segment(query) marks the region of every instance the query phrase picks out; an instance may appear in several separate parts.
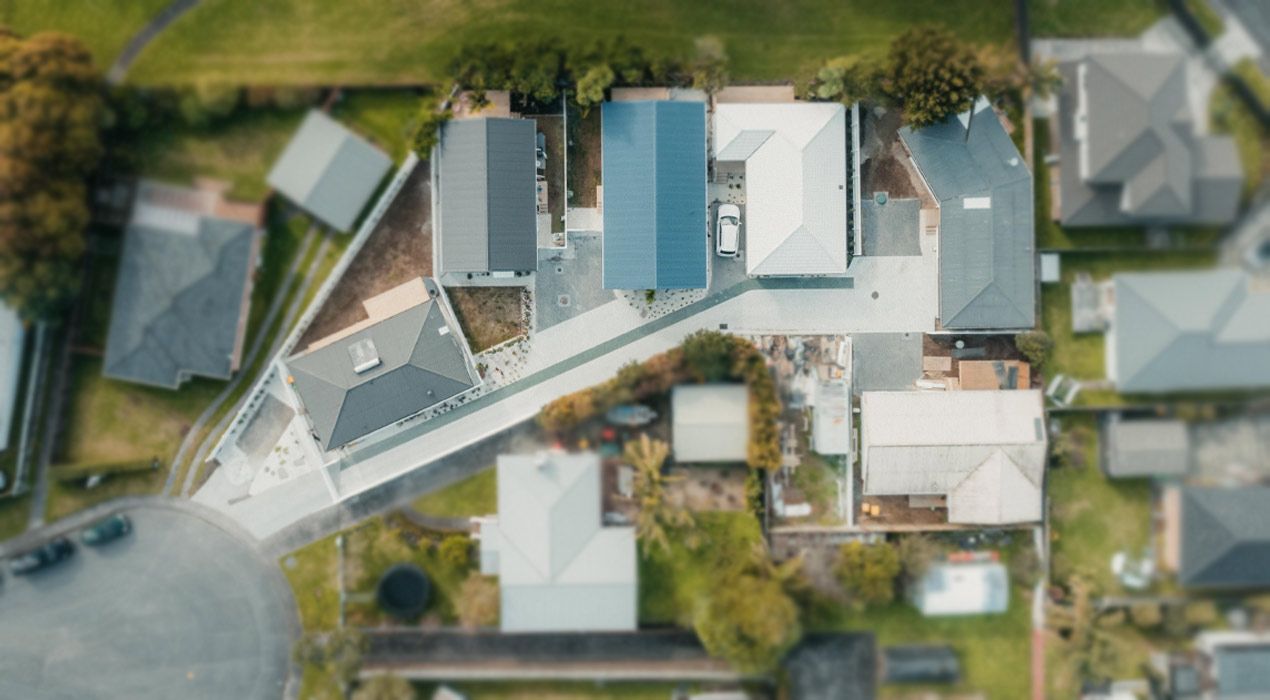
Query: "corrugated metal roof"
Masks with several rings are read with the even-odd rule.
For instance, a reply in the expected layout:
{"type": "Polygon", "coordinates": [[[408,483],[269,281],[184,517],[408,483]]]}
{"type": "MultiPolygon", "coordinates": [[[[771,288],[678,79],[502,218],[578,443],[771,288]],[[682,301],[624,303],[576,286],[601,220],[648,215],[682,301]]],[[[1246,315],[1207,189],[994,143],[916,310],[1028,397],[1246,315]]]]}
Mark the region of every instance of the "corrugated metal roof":
{"type": "Polygon", "coordinates": [[[1206,588],[1250,588],[1270,586],[1270,487],[1215,488],[1185,487],[1183,491],[1181,519],[1182,535],[1179,579],[1183,585],[1206,588]]]}
{"type": "Polygon", "coordinates": [[[1107,471],[1112,477],[1175,476],[1186,474],[1191,462],[1189,430],[1185,422],[1178,420],[1152,419],[1137,419],[1133,420],[1115,420],[1106,426],[1107,471]]]}
{"type": "Polygon", "coordinates": [[[925,181],[940,202],[940,321],[945,329],[1014,330],[1035,326],[1035,246],[1032,174],[988,103],[981,99],[969,114],[951,116],[943,122],[915,131],[908,126],[899,131],[925,181]]]}
{"type": "Polygon", "coordinates": [[[672,392],[673,445],[675,461],[682,463],[703,462],[742,462],[747,459],[749,428],[749,389],[743,384],[708,384],[704,385],[678,385],[672,392]]]}
{"type": "Polygon", "coordinates": [[[523,119],[486,118],[451,121],[443,126],[439,149],[438,198],[438,274],[461,272],[520,271],[536,268],[535,121],[523,119]]]}
{"type": "Polygon", "coordinates": [[[706,286],[707,247],[705,107],[699,102],[644,101],[640,102],[608,102],[603,104],[603,157],[602,178],[604,189],[603,284],[605,289],[647,289],[702,288],[706,286]]]}
{"type": "Polygon", "coordinates": [[[311,110],[274,165],[266,179],[270,186],[331,227],[345,232],[350,229],[393,163],[386,154],[321,111],[311,110]]]}

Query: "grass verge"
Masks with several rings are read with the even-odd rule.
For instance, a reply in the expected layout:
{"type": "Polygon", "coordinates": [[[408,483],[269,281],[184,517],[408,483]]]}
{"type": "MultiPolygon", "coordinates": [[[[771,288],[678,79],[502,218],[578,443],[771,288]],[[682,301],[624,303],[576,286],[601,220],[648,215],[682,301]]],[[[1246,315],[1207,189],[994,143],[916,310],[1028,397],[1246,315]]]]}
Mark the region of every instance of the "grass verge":
{"type": "Polygon", "coordinates": [[[497,511],[497,472],[492,466],[475,475],[439,490],[420,497],[412,503],[413,509],[425,515],[436,517],[465,517],[487,515],[497,511]]]}

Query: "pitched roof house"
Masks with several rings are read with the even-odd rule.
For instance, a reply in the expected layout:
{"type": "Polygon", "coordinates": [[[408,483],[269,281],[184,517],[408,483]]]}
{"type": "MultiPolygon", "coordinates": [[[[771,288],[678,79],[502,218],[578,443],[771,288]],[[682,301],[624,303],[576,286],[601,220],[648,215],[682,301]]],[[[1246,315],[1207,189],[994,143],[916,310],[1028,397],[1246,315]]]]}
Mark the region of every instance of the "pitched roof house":
{"type": "Polygon", "coordinates": [[[635,101],[631,102],[607,102],[602,105],[602,179],[604,187],[602,276],[604,289],[648,289],[703,288],[707,285],[708,217],[706,207],[706,162],[705,105],[695,101],[635,101]]]}
{"type": "Polygon", "coordinates": [[[1037,390],[1008,390],[1000,391],[928,391],[864,392],[861,396],[861,461],[865,496],[945,496],[949,523],[990,525],[1033,522],[1042,519],[1042,492],[1047,449],[1041,392],[1037,390]]]}
{"type": "Polygon", "coordinates": [[[1203,271],[1124,273],[1114,276],[1115,303],[1114,318],[1106,347],[1108,375],[1122,393],[1141,393],[1270,387],[1270,296],[1270,288],[1261,287],[1242,271],[1218,269],[1203,271]]]}
{"type": "Polygon", "coordinates": [[[437,154],[438,163],[435,181],[437,212],[435,275],[439,277],[449,274],[528,271],[536,268],[536,180],[535,147],[536,121],[525,119],[495,118],[451,120],[443,125],[437,154]]]}
{"type": "Polygon", "coordinates": [[[1180,527],[1180,545],[1178,575],[1180,582],[1186,587],[1239,589],[1270,587],[1270,488],[1259,486],[1246,486],[1239,488],[1212,488],[1186,487],[1181,490],[1180,527]]]}
{"type": "Polygon", "coordinates": [[[672,394],[672,441],[675,461],[682,463],[707,462],[743,462],[747,459],[749,436],[749,398],[748,387],[742,384],[675,385],[672,394]]]}
{"type": "Polygon", "coordinates": [[[1187,100],[1188,83],[1184,55],[1126,51],[1094,54],[1059,66],[1064,82],[1058,99],[1061,154],[1061,222],[1068,226],[1095,226],[1162,223],[1187,224],[1228,223],[1236,216],[1243,179],[1233,139],[1226,136],[1205,136],[1197,133],[1187,100]]]}
{"type": "Polygon", "coordinates": [[[312,344],[286,360],[291,385],[298,395],[321,447],[326,451],[343,446],[476,387],[481,382],[456,321],[434,285],[418,278],[363,302],[369,318],[312,344]]]}
{"type": "Polygon", "coordinates": [[[500,622],[503,632],[551,632],[635,630],[638,586],[634,529],[630,527],[605,527],[602,520],[600,459],[596,452],[575,454],[500,455],[497,466],[498,516],[482,520],[480,532],[482,573],[498,575],[501,595],[500,622]]]}
{"type": "Polygon", "coordinates": [[[726,103],[715,106],[713,144],[714,156],[719,163],[744,163],[746,196],[745,229],[746,273],[757,276],[843,275],[848,266],[847,223],[848,176],[845,109],[841,103],[726,103]]]}
{"type": "Polygon", "coordinates": [[[970,111],[921,129],[903,128],[899,133],[922,177],[939,204],[939,309],[942,328],[964,330],[1011,330],[1032,328],[1035,324],[1035,242],[1032,175],[990,104],[981,97],[970,111]]]}
{"type": "Polygon", "coordinates": [[[266,177],[269,185],[321,221],[339,231],[349,231],[393,163],[385,153],[320,110],[315,109],[310,111],[266,177]]]}
{"type": "Polygon", "coordinates": [[[220,191],[210,187],[196,189],[142,180],[138,185],[131,217],[127,226],[113,298],[103,369],[105,377],[176,390],[193,375],[226,380],[238,369],[245,332],[254,271],[257,265],[262,234],[258,226],[259,208],[223,201],[220,191]]]}

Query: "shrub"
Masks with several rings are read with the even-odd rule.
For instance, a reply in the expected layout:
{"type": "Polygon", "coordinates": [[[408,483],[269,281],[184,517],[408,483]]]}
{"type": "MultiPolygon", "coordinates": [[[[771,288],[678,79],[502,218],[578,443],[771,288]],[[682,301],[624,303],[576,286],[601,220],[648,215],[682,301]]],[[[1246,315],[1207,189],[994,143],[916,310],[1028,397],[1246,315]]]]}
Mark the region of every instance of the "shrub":
{"type": "Polygon", "coordinates": [[[1219,618],[1219,611],[1216,604],[1210,600],[1193,600],[1184,605],[1184,618],[1187,624],[1193,627],[1206,627],[1216,623],[1219,618]]]}
{"type": "Polygon", "coordinates": [[[589,113],[591,107],[604,101],[606,91],[614,81],[616,77],[611,67],[605,64],[599,64],[592,67],[578,79],[575,99],[584,117],[589,113]]]}
{"type": "Polygon", "coordinates": [[[887,544],[866,545],[858,541],[845,543],[840,549],[835,571],[846,592],[857,605],[881,605],[889,603],[894,599],[896,579],[902,569],[899,556],[895,548],[887,544]]]}
{"type": "Polygon", "coordinates": [[[1048,360],[1053,349],[1053,342],[1049,335],[1043,331],[1037,330],[1016,334],[1015,339],[1016,349],[1033,365],[1039,368],[1045,365],[1048,360]]]}
{"type": "Polygon", "coordinates": [[[1158,604],[1144,602],[1133,604],[1130,608],[1130,617],[1134,625],[1140,628],[1147,629],[1157,628],[1163,623],[1164,617],[1161,608],[1158,604]]]}
{"type": "Polygon", "coordinates": [[[926,573],[931,565],[942,553],[943,547],[927,534],[919,533],[913,533],[901,537],[898,542],[898,555],[903,573],[908,580],[913,581],[921,579],[926,573]]]}
{"type": "Polygon", "coordinates": [[[415,153],[421,158],[427,159],[431,157],[431,152],[439,141],[441,127],[453,116],[449,109],[437,109],[432,100],[425,100],[421,108],[415,133],[413,138],[412,147],[415,153]]]}
{"type": "Polygon", "coordinates": [[[883,85],[885,94],[902,107],[910,123],[917,128],[938,123],[949,116],[969,109],[982,90],[983,70],[974,51],[954,34],[942,28],[930,26],[919,26],[908,30],[894,39],[891,45],[883,85]]]}
{"type": "Polygon", "coordinates": [[[741,572],[729,577],[726,585],[716,587],[700,605],[694,617],[694,627],[703,645],[711,655],[726,659],[738,670],[744,673],[756,673],[770,671],[801,636],[797,607],[778,579],[750,572],[741,572]]]}
{"type": "Polygon", "coordinates": [[[474,570],[463,582],[454,603],[457,615],[462,626],[469,629],[492,625],[498,621],[500,600],[498,584],[491,578],[483,576],[474,570]]]}
{"type": "Polygon", "coordinates": [[[467,536],[459,534],[452,534],[445,537],[438,548],[438,555],[443,563],[456,568],[465,568],[469,566],[471,557],[471,541],[467,536]]]}

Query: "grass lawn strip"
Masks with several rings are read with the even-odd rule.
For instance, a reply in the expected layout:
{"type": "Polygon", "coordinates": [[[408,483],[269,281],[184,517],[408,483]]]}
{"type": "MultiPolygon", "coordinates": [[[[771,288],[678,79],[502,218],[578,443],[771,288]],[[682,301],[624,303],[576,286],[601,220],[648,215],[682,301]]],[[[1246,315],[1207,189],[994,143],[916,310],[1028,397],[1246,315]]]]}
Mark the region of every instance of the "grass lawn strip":
{"type": "Polygon", "coordinates": [[[497,471],[491,466],[475,475],[418,498],[412,504],[413,509],[422,514],[434,517],[466,517],[486,515],[495,513],[497,509],[497,471]]]}

